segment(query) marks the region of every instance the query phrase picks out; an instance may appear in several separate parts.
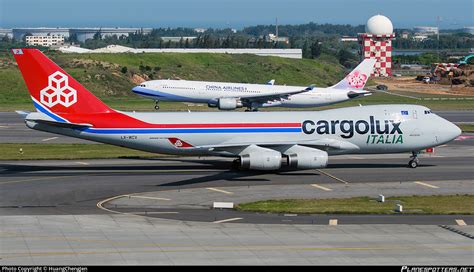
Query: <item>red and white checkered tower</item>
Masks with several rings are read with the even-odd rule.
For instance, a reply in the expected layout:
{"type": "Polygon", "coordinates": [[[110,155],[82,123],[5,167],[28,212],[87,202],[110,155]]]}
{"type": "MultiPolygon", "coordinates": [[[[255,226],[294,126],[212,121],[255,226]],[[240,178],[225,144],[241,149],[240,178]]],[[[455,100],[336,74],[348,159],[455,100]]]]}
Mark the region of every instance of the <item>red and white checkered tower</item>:
{"type": "Polygon", "coordinates": [[[395,35],[393,32],[393,26],[390,20],[386,17],[382,15],[375,15],[368,20],[365,29],[367,33],[359,33],[358,36],[359,43],[361,46],[361,53],[362,59],[373,58],[377,59],[372,76],[381,77],[392,76],[392,39],[395,35]]]}

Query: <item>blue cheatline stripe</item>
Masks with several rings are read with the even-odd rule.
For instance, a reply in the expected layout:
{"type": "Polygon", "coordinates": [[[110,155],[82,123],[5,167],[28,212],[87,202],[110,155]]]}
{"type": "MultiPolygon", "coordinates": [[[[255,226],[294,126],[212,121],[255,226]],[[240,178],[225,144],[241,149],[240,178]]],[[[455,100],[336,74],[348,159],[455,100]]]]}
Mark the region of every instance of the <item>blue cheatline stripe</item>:
{"type": "Polygon", "coordinates": [[[153,94],[151,94],[139,91],[133,91],[134,93],[146,96],[155,97],[166,97],[164,96],[153,94]]]}
{"type": "Polygon", "coordinates": [[[134,87],[131,91],[137,94],[146,96],[150,97],[154,97],[179,101],[188,102],[186,101],[193,102],[197,99],[194,99],[190,97],[186,97],[172,94],[165,92],[164,92],[157,90],[153,90],[142,87],[134,87]]]}
{"type": "Polygon", "coordinates": [[[38,103],[34,101],[33,102],[36,109],[52,118],[56,121],[61,122],[68,122],[67,120],[60,117],[54,114],[46,109],[41,105],[38,103]]]}
{"type": "Polygon", "coordinates": [[[99,129],[88,128],[80,131],[97,134],[161,134],[184,133],[191,133],[195,134],[202,133],[204,134],[209,133],[264,133],[287,132],[300,132],[303,130],[300,128],[249,128],[227,129],[99,129]]]}

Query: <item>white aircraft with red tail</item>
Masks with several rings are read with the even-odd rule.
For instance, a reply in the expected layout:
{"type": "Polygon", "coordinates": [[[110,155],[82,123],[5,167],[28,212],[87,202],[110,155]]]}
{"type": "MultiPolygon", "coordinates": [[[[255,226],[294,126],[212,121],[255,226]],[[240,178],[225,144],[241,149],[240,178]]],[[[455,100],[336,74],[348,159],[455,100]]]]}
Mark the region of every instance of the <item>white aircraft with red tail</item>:
{"type": "Polygon", "coordinates": [[[418,163],[417,155],[420,150],[444,144],[456,138],[462,132],[457,126],[433,113],[426,107],[415,105],[381,105],[353,107],[321,111],[293,112],[184,112],[148,113],[126,112],[111,109],[37,49],[12,49],[37,111],[29,113],[21,112],[28,128],[119,146],[156,153],[214,155],[236,157],[235,164],[243,169],[276,170],[283,166],[299,169],[313,169],[327,167],[328,155],[347,154],[367,154],[412,152],[413,156],[409,163],[409,167],[416,167],[418,163]]]}

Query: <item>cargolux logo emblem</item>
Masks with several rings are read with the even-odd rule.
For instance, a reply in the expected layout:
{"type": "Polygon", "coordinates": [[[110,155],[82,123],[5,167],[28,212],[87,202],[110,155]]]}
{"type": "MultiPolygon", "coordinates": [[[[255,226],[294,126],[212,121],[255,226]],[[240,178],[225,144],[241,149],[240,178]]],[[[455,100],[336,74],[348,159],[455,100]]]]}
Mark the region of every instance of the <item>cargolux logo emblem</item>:
{"type": "Polygon", "coordinates": [[[346,77],[350,86],[356,88],[360,88],[364,87],[365,83],[367,79],[367,75],[363,74],[358,71],[355,71],[346,77]]]}
{"type": "Polygon", "coordinates": [[[77,102],[77,91],[68,85],[68,77],[64,74],[58,71],[48,76],[48,86],[40,91],[40,100],[43,105],[50,107],[60,104],[65,107],[69,107],[77,102]]]}

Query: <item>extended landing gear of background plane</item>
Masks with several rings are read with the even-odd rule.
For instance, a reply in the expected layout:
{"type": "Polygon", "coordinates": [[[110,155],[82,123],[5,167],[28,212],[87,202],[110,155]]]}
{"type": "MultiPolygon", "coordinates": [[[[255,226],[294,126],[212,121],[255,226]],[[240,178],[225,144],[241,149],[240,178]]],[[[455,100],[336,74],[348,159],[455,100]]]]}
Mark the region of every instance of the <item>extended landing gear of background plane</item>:
{"type": "Polygon", "coordinates": [[[155,107],[154,105],[155,110],[159,110],[160,108],[159,104],[159,100],[156,100],[155,103],[155,107]]]}
{"type": "Polygon", "coordinates": [[[412,156],[410,156],[411,160],[409,161],[408,166],[411,168],[415,168],[419,165],[419,161],[418,157],[417,157],[419,153],[414,151],[412,152],[412,156]]]}
{"type": "Polygon", "coordinates": [[[247,112],[255,112],[259,111],[258,108],[248,108],[244,111],[247,112]]]}

